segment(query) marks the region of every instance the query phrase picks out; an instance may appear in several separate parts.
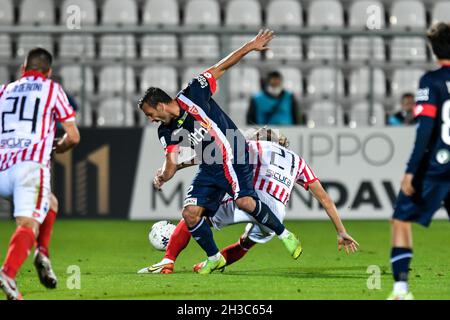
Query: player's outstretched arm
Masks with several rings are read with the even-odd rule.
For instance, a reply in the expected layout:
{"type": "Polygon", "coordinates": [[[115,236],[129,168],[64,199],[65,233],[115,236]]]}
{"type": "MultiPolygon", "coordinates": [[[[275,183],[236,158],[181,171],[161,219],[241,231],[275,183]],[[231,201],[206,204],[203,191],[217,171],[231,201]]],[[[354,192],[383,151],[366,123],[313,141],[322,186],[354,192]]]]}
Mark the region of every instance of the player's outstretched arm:
{"type": "Polygon", "coordinates": [[[220,78],[226,71],[240,61],[244,56],[253,51],[264,51],[268,49],[267,45],[274,37],[274,32],[268,29],[264,30],[260,30],[258,34],[252,39],[246,43],[241,47],[230,54],[208,70],[213,76],[216,80],[220,78]]]}
{"type": "Polygon", "coordinates": [[[178,168],[177,159],[177,153],[175,152],[170,152],[166,154],[166,157],[162,167],[158,169],[154,178],[153,183],[154,187],[158,190],[160,190],[163,184],[171,179],[175,174],[178,168]]]}
{"type": "Polygon", "coordinates": [[[337,232],[338,242],[338,248],[339,252],[343,247],[347,254],[351,251],[356,252],[359,245],[347,232],[340,218],[336,207],[334,202],[328,194],[324,189],[319,181],[316,181],[309,185],[309,190],[313,195],[320,203],[324,208],[327,214],[333,223],[337,232]]]}
{"type": "Polygon", "coordinates": [[[65,132],[64,136],[60,139],[59,140],[55,140],[55,144],[54,149],[56,153],[63,153],[71,149],[77,145],[80,141],[80,134],[75,121],[71,121],[69,122],[62,122],[61,124],[65,132]]]}

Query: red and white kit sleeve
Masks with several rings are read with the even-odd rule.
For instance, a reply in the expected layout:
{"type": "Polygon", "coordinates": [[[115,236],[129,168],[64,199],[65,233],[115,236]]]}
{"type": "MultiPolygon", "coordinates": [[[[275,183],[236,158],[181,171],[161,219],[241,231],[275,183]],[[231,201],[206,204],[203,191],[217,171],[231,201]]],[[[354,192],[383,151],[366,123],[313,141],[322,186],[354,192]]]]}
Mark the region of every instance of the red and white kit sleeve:
{"type": "Polygon", "coordinates": [[[75,112],[73,108],[70,104],[67,97],[66,93],[65,93],[60,85],[56,85],[57,93],[55,105],[56,120],[59,122],[66,122],[75,121],[76,112],[75,112]]]}
{"type": "Polygon", "coordinates": [[[304,159],[301,159],[296,181],[299,184],[305,188],[305,190],[309,190],[309,185],[313,183],[314,182],[319,180],[312,169],[311,168],[306,162],[304,159]]]}

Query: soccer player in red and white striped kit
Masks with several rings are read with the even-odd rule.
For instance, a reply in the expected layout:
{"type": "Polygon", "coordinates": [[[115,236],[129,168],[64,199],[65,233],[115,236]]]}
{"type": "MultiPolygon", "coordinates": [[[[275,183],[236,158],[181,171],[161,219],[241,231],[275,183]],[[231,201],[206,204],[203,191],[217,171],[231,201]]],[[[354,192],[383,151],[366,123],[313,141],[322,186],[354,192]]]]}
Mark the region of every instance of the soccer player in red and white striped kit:
{"type": "Polygon", "coordinates": [[[18,225],[10,241],[6,257],[0,272],[0,287],[10,300],[22,299],[15,280],[17,274],[36,242],[35,264],[41,282],[48,288],[56,288],[56,279],[50,265],[48,248],[57,210],[57,201],[51,192],[50,179],[50,161],[52,152],[61,153],[68,151],[79,143],[80,137],[75,120],[75,112],[69,103],[66,95],[61,86],[50,79],[52,72],[52,56],[46,49],[36,48],[28,53],[22,69],[22,77],[14,82],[0,86],[0,197],[13,200],[14,206],[14,217],[18,225]],[[66,134],[60,139],[55,140],[57,122],[61,123],[66,134]]]}

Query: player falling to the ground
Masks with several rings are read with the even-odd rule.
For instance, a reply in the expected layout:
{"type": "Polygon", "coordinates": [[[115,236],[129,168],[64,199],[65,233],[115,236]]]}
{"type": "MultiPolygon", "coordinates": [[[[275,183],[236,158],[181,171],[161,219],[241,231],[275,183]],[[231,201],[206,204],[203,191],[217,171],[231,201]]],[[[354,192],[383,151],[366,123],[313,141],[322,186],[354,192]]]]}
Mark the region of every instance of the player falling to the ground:
{"type": "MultiPolygon", "coordinates": [[[[278,136],[275,132],[270,129],[262,128],[249,137],[250,157],[257,160],[253,170],[254,175],[253,182],[258,197],[268,205],[282,222],[286,214],[286,206],[295,183],[310,191],[323,207],[333,223],[337,232],[338,249],[344,248],[347,253],[356,251],[358,244],[347,232],[340,218],[335,205],[308,164],[299,156],[288,148],[288,140],[282,135],[278,136]]],[[[226,226],[238,223],[248,223],[245,232],[237,242],[220,251],[226,260],[227,266],[239,260],[257,243],[266,243],[273,238],[274,233],[258,223],[253,217],[236,207],[235,202],[230,198],[223,202],[214,216],[207,220],[215,229],[220,230],[226,226]]],[[[172,235],[162,261],[141,270],[137,273],[172,273],[174,269],[174,264],[180,252],[189,244],[190,234],[185,222],[181,220],[172,235]]],[[[202,262],[194,266],[195,272],[202,268],[206,262],[202,262]]]]}
{"type": "Polygon", "coordinates": [[[422,76],[416,96],[416,104],[414,112],[418,122],[415,144],[403,179],[401,183],[401,189],[396,202],[392,223],[392,242],[391,261],[393,274],[395,282],[393,290],[389,298],[394,300],[413,299],[407,283],[410,263],[412,258],[412,236],[411,221],[427,227],[431,222],[432,217],[444,201],[448,211],[450,207],[450,51],[450,24],[440,23],[433,26],[427,34],[433,52],[437,58],[441,68],[432,72],[428,72],[422,76]]]}
{"type": "MultiPolygon", "coordinates": [[[[52,72],[52,55],[43,48],[35,48],[28,53],[22,69],[22,77],[16,81],[0,87],[0,196],[12,200],[14,204],[14,215],[17,227],[10,241],[6,258],[0,272],[0,287],[9,299],[22,299],[15,281],[17,273],[37,240],[37,249],[35,257],[35,264],[41,281],[51,280],[53,273],[48,256],[48,245],[56,213],[55,198],[51,199],[50,176],[50,159],[53,148],[57,153],[65,152],[79,143],[80,137],[75,121],[75,113],[67,100],[66,95],[60,85],[49,79],[52,72]],[[66,133],[62,139],[55,141],[56,123],[60,121],[66,133]]],[[[45,283],[49,288],[57,284],[45,283]]]]}
{"type": "Polygon", "coordinates": [[[223,267],[226,263],[214,241],[212,232],[205,220],[205,216],[212,215],[216,212],[225,194],[231,195],[239,208],[254,217],[257,221],[276,233],[295,260],[300,256],[302,249],[299,241],[279,220],[265,203],[259,200],[252,183],[253,177],[245,139],[232,121],[211,97],[216,89],[216,81],[230,68],[241,60],[244,56],[253,51],[262,51],[268,49],[267,45],[273,37],[273,31],[261,30],[258,35],[205,72],[195,78],[173,99],[159,88],[150,87],[139,103],[139,107],[152,122],[162,122],[158,129],[159,138],[166,151],[166,158],[162,168],[158,170],[154,180],[154,185],[158,189],[173,177],[177,170],[177,165],[175,151],[180,143],[190,143],[201,155],[201,161],[198,172],[187,192],[182,214],[191,234],[208,256],[207,264],[199,270],[199,274],[206,274],[223,267]]]}

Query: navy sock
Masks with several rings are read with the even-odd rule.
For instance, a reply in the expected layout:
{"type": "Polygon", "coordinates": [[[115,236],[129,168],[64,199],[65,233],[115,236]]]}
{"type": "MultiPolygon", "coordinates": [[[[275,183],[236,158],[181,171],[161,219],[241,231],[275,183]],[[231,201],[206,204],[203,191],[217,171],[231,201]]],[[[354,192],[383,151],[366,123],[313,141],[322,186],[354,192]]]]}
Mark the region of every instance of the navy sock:
{"type": "Polygon", "coordinates": [[[256,207],[254,211],[250,213],[258,222],[272,230],[278,235],[282,234],[285,229],[284,225],[280,221],[273,213],[270,208],[259,199],[255,199],[256,203],[256,207]]]}
{"type": "Polygon", "coordinates": [[[408,248],[393,247],[391,253],[391,258],[392,270],[395,281],[407,281],[408,279],[409,268],[410,262],[412,258],[412,249],[408,248]]]}
{"type": "Polygon", "coordinates": [[[203,217],[198,224],[192,228],[188,228],[192,236],[197,242],[200,246],[207,254],[208,258],[215,255],[219,252],[219,250],[213,239],[213,234],[209,226],[203,217]]]}

